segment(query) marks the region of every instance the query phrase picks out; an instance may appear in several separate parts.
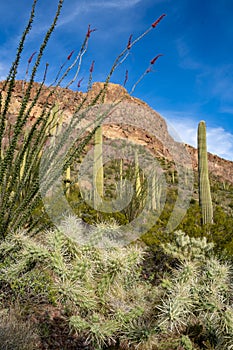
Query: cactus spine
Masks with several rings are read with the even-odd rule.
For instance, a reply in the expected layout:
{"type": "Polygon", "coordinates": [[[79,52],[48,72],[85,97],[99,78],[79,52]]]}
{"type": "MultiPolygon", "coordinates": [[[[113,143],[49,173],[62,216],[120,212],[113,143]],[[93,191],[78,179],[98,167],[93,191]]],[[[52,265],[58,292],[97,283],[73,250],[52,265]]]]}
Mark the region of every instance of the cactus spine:
{"type": "Polygon", "coordinates": [[[202,219],[202,225],[213,223],[213,209],[211,196],[209,179],[208,170],[207,145],[206,147],[206,126],[204,121],[201,121],[198,126],[198,168],[199,190],[199,204],[201,209],[202,219]]]}

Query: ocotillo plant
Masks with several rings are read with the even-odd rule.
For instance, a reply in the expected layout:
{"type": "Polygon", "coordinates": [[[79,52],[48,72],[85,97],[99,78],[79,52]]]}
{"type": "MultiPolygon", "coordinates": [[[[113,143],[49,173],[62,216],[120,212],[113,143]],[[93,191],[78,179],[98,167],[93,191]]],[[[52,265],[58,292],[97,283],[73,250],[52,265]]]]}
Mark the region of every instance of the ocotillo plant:
{"type": "Polygon", "coordinates": [[[198,126],[198,167],[199,189],[199,204],[201,209],[202,217],[202,225],[213,223],[213,209],[211,196],[209,179],[208,170],[207,146],[206,143],[206,125],[204,121],[201,121],[198,126]]]}
{"type": "MultiPolygon", "coordinates": [[[[41,203],[41,196],[49,190],[59,177],[61,167],[64,172],[81,153],[105,118],[107,114],[101,114],[94,123],[81,129],[69,146],[70,151],[66,153],[65,161],[60,155],[67,144],[68,137],[77,129],[77,125],[85,118],[88,110],[101,101],[113,73],[119,65],[123,63],[129,55],[131,49],[135,44],[156,27],[166,14],[160,16],[148,29],[131,42],[132,36],[123,50],[116,58],[105,80],[104,85],[93,97],[88,90],[85,98],[75,107],[69,123],[59,136],[56,129],[56,137],[53,138],[56,124],[51,117],[56,109],[55,98],[60,96],[59,89],[63,83],[67,89],[78,77],[83,56],[87,52],[88,44],[91,34],[96,29],[91,29],[89,24],[84,40],[78,53],[72,56],[74,50],[68,55],[65,62],[60,68],[54,80],[47,90],[47,94],[41,110],[35,118],[31,119],[33,111],[45,87],[48,65],[47,63],[41,81],[34,93],[34,82],[44,54],[45,49],[56,26],[64,0],[57,0],[57,10],[46,33],[39,46],[38,53],[34,52],[29,59],[25,80],[23,84],[23,95],[17,112],[15,116],[15,124],[9,124],[10,108],[13,97],[14,88],[16,84],[19,65],[22,58],[27,37],[32,27],[35,14],[35,10],[38,0],[34,0],[28,21],[19,43],[15,59],[4,82],[0,82],[0,197],[0,239],[5,238],[8,233],[23,227],[30,231],[34,228],[39,219],[35,217],[35,222],[31,222],[31,216],[41,203]],[[72,71],[74,76],[66,85],[66,79],[72,71]],[[35,62],[28,74],[32,58],[35,62]],[[52,136],[54,143],[49,141],[49,136],[52,136]],[[26,128],[29,132],[24,139],[26,128]],[[20,196],[23,190],[25,196],[20,196]],[[50,99],[54,101],[51,106],[50,99]],[[67,63],[70,64],[65,68],[67,63]]],[[[150,62],[152,66],[160,55],[158,55],[150,62]]],[[[93,68],[92,64],[90,71],[90,81],[93,68]]],[[[149,67],[145,72],[142,77],[150,71],[149,67]]],[[[78,88],[82,79],[78,83],[78,88]]]]}

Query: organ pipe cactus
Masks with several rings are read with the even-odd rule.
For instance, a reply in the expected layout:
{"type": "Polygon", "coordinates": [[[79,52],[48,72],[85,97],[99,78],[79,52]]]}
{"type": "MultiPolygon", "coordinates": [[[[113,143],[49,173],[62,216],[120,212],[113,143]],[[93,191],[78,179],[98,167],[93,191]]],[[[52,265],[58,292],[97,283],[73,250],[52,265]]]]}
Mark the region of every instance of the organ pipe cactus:
{"type": "Polygon", "coordinates": [[[211,195],[209,179],[208,170],[207,145],[206,147],[206,125],[204,121],[201,121],[198,126],[198,168],[199,190],[199,204],[201,209],[202,219],[202,225],[213,223],[213,209],[211,195]]]}

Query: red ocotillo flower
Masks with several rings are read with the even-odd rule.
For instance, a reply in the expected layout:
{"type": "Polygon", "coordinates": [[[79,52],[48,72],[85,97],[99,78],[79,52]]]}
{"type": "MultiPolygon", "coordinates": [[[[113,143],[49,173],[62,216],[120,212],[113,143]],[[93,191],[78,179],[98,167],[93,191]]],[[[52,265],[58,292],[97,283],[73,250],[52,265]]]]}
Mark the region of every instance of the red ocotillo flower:
{"type": "Polygon", "coordinates": [[[90,68],[90,73],[92,73],[94,69],[94,65],[95,61],[93,60],[91,65],[90,68]]]}
{"type": "Polygon", "coordinates": [[[35,53],[34,51],[28,60],[28,64],[30,64],[33,58],[36,53],[36,50],[35,53]]]}
{"type": "Polygon", "coordinates": [[[97,28],[91,29],[90,27],[90,23],[88,26],[88,30],[86,36],[88,38],[89,38],[91,33],[97,30],[95,29],[97,28]]]}
{"type": "Polygon", "coordinates": [[[152,27],[155,28],[158,24],[166,15],[167,14],[165,14],[161,15],[153,24],[152,22],[152,27]]]}
{"type": "Polygon", "coordinates": [[[160,56],[164,56],[162,54],[158,54],[157,56],[153,58],[150,62],[151,65],[153,65],[160,56]]]}
{"type": "Polygon", "coordinates": [[[132,37],[133,35],[131,34],[128,40],[127,48],[129,51],[131,47],[132,37]]]}
{"type": "Polygon", "coordinates": [[[128,80],[128,71],[127,69],[125,75],[124,86],[125,86],[128,80]]]}
{"type": "Polygon", "coordinates": [[[73,49],[67,57],[67,60],[70,60],[74,52],[74,51],[73,49]]]}
{"type": "Polygon", "coordinates": [[[77,86],[79,89],[81,85],[81,81],[82,82],[84,78],[81,78],[78,82],[77,86]]]}
{"type": "Polygon", "coordinates": [[[151,72],[152,70],[152,68],[151,67],[147,68],[146,73],[146,74],[151,72]]]}

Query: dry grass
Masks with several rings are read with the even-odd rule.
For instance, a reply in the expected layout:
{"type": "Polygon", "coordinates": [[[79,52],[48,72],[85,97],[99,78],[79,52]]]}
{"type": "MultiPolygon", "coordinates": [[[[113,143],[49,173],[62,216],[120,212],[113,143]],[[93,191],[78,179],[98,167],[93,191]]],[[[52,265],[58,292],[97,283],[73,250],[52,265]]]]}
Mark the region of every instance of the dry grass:
{"type": "Polygon", "coordinates": [[[19,309],[15,308],[16,309],[5,309],[0,311],[0,340],[1,338],[0,346],[0,350],[35,350],[40,348],[40,342],[39,337],[37,333],[36,327],[29,321],[23,320],[19,309]]]}

